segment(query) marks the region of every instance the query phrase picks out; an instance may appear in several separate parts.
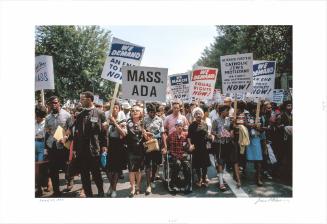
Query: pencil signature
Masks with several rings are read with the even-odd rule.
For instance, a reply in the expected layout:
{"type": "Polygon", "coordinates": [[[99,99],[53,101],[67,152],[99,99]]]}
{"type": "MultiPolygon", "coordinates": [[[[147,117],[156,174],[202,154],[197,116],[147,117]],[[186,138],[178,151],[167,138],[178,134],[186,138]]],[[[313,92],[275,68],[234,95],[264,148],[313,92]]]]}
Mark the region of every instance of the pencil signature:
{"type": "Polygon", "coordinates": [[[38,200],[41,202],[45,202],[49,203],[63,201],[65,200],[62,198],[43,198],[38,200]]]}
{"type": "Polygon", "coordinates": [[[274,203],[274,202],[278,203],[285,202],[289,202],[289,199],[275,198],[258,198],[255,202],[254,204],[265,203],[274,203]]]}

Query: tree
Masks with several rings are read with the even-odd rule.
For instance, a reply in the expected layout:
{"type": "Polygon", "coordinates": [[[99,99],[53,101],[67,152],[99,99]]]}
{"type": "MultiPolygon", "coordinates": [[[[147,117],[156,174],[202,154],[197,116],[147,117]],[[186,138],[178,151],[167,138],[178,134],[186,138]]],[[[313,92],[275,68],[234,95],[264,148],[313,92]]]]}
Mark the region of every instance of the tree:
{"type": "MultiPolygon", "coordinates": [[[[205,48],[200,59],[197,61],[196,65],[203,66],[221,68],[220,63],[220,56],[240,53],[253,53],[254,60],[276,60],[276,73],[282,74],[283,73],[292,74],[292,26],[217,26],[218,35],[215,39],[214,43],[209,47],[205,48]]],[[[216,84],[216,88],[221,88],[221,72],[219,72],[218,81],[216,84]]]]}
{"type": "Polygon", "coordinates": [[[92,91],[102,98],[107,99],[112,95],[114,83],[101,78],[101,74],[110,45],[110,32],[103,29],[98,26],[37,26],[35,34],[35,55],[51,55],[53,58],[55,82],[55,91],[45,91],[46,98],[54,94],[64,101],[78,99],[80,93],[87,90],[92,91]]]}

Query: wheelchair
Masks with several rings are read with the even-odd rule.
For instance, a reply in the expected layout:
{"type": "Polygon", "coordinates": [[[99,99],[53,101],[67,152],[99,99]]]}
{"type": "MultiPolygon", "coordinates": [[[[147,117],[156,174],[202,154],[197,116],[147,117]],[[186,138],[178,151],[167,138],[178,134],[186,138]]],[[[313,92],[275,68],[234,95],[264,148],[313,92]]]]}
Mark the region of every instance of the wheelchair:
{"type": "Polygon", "coordinates": [[[192,162],[192,154],[184,153],[183,158],[182,160],[178,160],[174,157],[173,157],[169,151],[168,151],[164,157],[163,166],[163,176],[164,182],[169,192],[181,192],[188,193],[192,192],[193,175],[192,162]],[[176,171],[175,176],[174,178],[173,175],[174,171],[175,173],[176,171]],[[177,171],[173,170],[177,168],[178,169],[177,171]]]}

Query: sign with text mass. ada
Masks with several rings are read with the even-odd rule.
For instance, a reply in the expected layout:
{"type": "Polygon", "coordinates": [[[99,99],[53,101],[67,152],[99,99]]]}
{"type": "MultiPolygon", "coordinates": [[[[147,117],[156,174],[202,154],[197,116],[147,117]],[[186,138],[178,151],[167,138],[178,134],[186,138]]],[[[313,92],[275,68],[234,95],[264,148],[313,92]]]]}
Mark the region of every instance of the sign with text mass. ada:
{"type": "Polygon", "coordinates": [[[166,102],[167,77],[168,73],[168,69],[166,68],[143,67],[137,66],[123,66],[122,69],[123,78],[122,79],[122,93],[124,99],[129,99],[151,101],[155,101],[166,102]]]}
{"type": "Polygon", "coordinates": [[[55,89],[54,84],[54,78],[53,65],[52,56],[42,55],[35,57],[35,90],[50,89],[55,89]]]}
{"type": "Polygon", "coordinates": [[[191,77],[190,96],[191,96],[193,100],[208,100],[212,99],[216,80],[218,71],[218,69],[214,68],[208,68],[202,67],[192,71],[191,77]]]}
{"type": "Polygon", "coordinates": [[[117,38],[113,38],[111,48],[109,54],[107,58],[102,72],[101,77],[102,78],[121,84],[122,82],[122,72],[121,70],[122,66],[136,66],[140,65],[145,48],[125,41],[117,38]]]}
{"type": "Polygon", "coordinates": [[[222,84],[223,94],[232,93],[243,93],[252,91],[253,67],[253,53],[245,53],[247,54],[228,55],[220,57],[221,63],[222,80],[222,84]]]}

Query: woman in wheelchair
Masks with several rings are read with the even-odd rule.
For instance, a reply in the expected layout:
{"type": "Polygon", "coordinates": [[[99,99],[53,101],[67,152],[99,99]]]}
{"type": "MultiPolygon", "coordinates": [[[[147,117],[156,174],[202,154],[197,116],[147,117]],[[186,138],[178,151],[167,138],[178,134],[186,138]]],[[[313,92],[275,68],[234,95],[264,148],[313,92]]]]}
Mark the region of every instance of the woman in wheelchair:
{"type": "Polygon", "coordinates": [[[187,141],[187,132],[183,131],[183,121],[178,119],[175,124],[176,130],[168,136],[167,143],[170,159],[168,155],[169,160],[167,165],[171,164],[171,181],[169,184],[168,188],[174,191],[178,191],[184,189],[185,193],[191,191],[191,167],[190,163],[187,158],[188,158],[187,150],[188,146],[187,141]],[[179,175],[182,169],[183,175],[179,175]]]}

